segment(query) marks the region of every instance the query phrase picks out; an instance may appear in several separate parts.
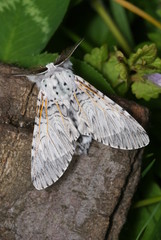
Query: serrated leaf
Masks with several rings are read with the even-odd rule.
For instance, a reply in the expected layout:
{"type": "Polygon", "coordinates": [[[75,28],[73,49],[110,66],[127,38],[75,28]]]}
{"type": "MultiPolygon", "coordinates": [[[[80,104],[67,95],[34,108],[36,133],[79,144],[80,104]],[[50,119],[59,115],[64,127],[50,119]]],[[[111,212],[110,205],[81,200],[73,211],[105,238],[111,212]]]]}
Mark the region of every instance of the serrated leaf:
{"type": "Polygon", "coordinates": [[[69,0],[45,0],[47,1],[39,0],[34,1],[30,0],[18,0],[8,1],[2,0],[0,3],[0,52],[0,60],[4,62],[21,62],[21,59],[25,56],[32,55],[32,56],[40,53],[46,45],[50,38],[56,30],[63,18],[69,4],[69,0]]]}
{"type": "Polygon", "coordinates": [[[155,60],[157,52],[157,50],[155,44],[150,44],[152,45],[144,45],[143,48],[139,48],[136,53],[133,53],[130,57],[128,61],[129,64],[132,69],[136,69],[135,68],[137,65],[142,66],[143,66],[147,65],[151,63],[155,60]]]}
{"type": "Polygon", "coordinates": [[[155,60],[155,61],[150,64],[151,68],[153,71],[154,72],[161,72],[161,60],[158,56],[155,60]]]}
{"type": "Polygon", "coordinates": [[[161,73],[161,60],[158,56],[153,62],[147,65],[139,65],[139,64],[132,67],[130,67],[141,76],[142,76],[155,73],[161,73]]]}
{"type": "Polygon", "coordinates": [[[117,51],[116,55],[111,56],[109,60],[105,63],[104,63],[103,67],[103,71],[102,71],[104,76],[110,81],[111,85],[120,95],[124,95],[128,89],[128,70],[126,65],[124,61],[124,55],[123,57],[121,53],[122,52],[118,53],[117,51]],[[121,55],[122,56],[121,61],[120,59],[121,55]]]}
{"type": "Polygon", "coordinates": [[[148,101],[152,98],[156,99],[157,97],[158,99],[160,92],[161,94],[161,88],[154,84],[149,81],[137,81],[132,84],[132,91],[138,99],[142,98],[146,100],[147,101],[148,101]]]}
{"type": "Polygon", "coordinates": [[[108,54],[107,45],[104,45],[99,48],[94,48],[91,52],[90,54],[85,54],[84,59],[84,60],[92,66],[100,71],[102,70],[102,66],[105,61],[107,60],[108,54]]]}
{"type": "Polygon", "coordinates": [[[80,76],[90,83],[94,86],[101,91],[106,94],[114,94],[114,90],[112,89],[110,85],[100,73],[95,69],[91,66],[85,62],[79,60],[72,57],[71,59],[73,64],[75,74],[76,74],[80,76]]]}

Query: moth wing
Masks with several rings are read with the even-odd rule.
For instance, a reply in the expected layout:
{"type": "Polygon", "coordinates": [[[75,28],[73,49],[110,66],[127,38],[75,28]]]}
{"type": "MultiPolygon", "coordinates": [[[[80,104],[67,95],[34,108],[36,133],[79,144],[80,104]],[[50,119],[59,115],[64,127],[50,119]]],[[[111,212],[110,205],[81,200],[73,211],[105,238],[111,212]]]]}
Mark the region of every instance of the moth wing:
{"type": "Polygon", "coordinates": [[[60,106],[55,103],[50,104],[46,110],[45,104],[45,100],[41,100],[41,90],[38,97],[37,106],[39,110],[38,113],[39,117],[36,115],[33,137],[32,150],[31,173],[31,177],[35,188],[39,190],[48,187],[59,179],[67,168],[71,160],[74,153],[75,148],[74,143],[80,135],[77,130],[74,126],[68,114],[67,107],[64,105],[60,106]],[[44,107],[42,109],[42,103],[44,107]]]}
{"type": "Polygon", "coordinates": [[[83,122],[79,127],[78,125],[78,130],[83,134],[88,135],[91,133],[92,137],[99,142],[101,142],[114,148],[127,149],[137,149],[146,146],[149,142],[149,138],[147,134],[143,128],[130,114],[117,104],[109,98],[95,88],[79,76],[75,76],[75,82],[78,88],[75,97],[76,101],[79,106],[80,110],[78,115],[80,119],[79,122],[83,122]]]}

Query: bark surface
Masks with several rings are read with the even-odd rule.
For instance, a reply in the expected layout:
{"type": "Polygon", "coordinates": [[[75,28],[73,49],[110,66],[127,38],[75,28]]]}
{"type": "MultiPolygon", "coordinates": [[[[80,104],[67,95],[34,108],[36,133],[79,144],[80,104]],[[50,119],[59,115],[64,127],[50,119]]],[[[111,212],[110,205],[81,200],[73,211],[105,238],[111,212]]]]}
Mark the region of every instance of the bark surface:
{"type": "MultiPolygon", "coordinates": [[[[33,125],[36,108],[36,99],[38,91],[35,85],[31,83],[24,77],[13,76],[13,74],[22,73],[22,69],[6,65],[0,65],[0,171],[0,239],[5,240],[24,240],[28,239],[32,240],[90,240],[118,239],[119,234],[122,227],[125,222],[128,210],[139,180],[141,165],[142,150],[136,151],[126,151],[113,149],[93,141],[88,154],[80,157],[74,156],[72,161],[69,167],[61,179],[56,183],[45,190],[39,191],[34,188],[31,182],[30,175],[31,168],[30,163],[30,156],[32,139],[33,125]]],[[[148,120],[148,115],[147,110],[131,102],[125,101],[121,99],[117,101],[128,110],[144,125],[148,120]]]]}

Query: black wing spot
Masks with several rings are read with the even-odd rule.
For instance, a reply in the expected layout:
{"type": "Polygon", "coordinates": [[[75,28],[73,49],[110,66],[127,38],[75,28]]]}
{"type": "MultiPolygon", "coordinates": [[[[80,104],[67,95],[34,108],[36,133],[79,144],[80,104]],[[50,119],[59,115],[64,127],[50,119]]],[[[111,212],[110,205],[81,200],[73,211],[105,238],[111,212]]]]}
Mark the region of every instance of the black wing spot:
{"type": "Polygon", "coordinates": [[[64,82],[64,86],[68,85],[66,84],[68,83],[64,82]]]}
{"type": "Polygon", "coordinates": [[[141,148],[141,146],[142,145],[138,144],[138,147],[141,148]]]}
{"type": "Polygon", "coordinates": [[[45,87],[47,87],[47,84],[45,84],[45,87]]]}
{"type": "Polygon", "coordinates": [[[146,146],[147,145],[144,141],[143,144],[143,146],[146,146]]]}
{"type": "Polygon", "coordinates": [[[53,90],[56,89],[55,85],[54,87],[53,85],[53,90]]]}
{"type": "Polygon", "coordinates": [[[58,95],[58,92],[55,93],[58,95]]]}

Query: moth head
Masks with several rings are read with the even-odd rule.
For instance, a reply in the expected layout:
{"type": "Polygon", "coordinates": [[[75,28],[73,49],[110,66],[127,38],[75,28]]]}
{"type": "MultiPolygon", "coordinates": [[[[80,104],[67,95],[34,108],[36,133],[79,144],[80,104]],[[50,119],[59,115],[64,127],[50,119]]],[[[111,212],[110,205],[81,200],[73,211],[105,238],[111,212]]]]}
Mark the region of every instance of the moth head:
{"type": "Polygon", "coordinates": [[[44,76],[47,77],[53,73],[57,67],[61,67],[67,69],[71,69],[72,71],[72,64],[70,60],[69,59],[74,52],[81,43],[83,41],[81,40],[73,46],[68,48],[62,52],[58,58],[56,59],[55,63],[50,63],[45,66],[47,67],[43,67],[31,70],[29,74],[19,74],[15,76],[26,76],[31,82],[35,82],[37,85],[39,89],[41,85],[41,82],[44,78],[44,76]]]}

